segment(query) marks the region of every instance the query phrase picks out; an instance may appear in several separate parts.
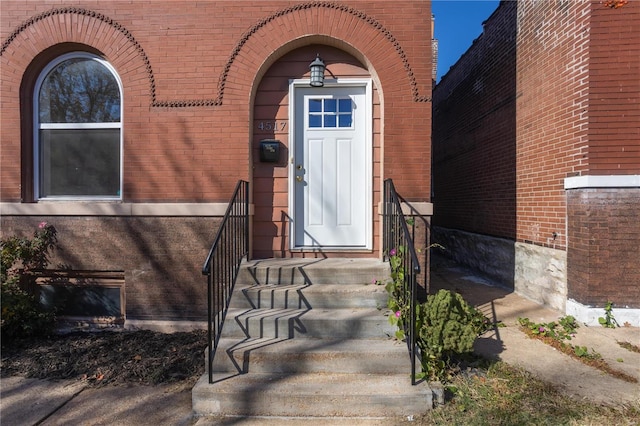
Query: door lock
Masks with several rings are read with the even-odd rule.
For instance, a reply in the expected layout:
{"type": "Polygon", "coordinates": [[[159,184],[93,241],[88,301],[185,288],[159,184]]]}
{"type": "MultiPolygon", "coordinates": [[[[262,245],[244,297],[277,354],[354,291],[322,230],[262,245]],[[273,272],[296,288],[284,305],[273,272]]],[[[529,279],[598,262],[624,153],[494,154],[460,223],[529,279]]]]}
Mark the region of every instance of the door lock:
{"type": "Polygon", "coordinates": [[[298,166],[297,164],[297,170],[301,170],[303,169],[303,165],[299,164],[298,166]]]}

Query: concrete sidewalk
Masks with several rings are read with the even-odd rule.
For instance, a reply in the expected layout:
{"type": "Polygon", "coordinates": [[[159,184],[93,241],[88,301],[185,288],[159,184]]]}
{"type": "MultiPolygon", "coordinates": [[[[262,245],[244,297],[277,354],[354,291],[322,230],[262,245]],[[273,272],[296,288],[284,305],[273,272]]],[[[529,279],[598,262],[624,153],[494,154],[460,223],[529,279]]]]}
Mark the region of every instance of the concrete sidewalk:
{"type": "Polygon", "coordinates": [[[56,382],[15,377],[0,378],[0,425],[5,426],[53,425],[190,425],[195,423],[191,409],[191,388],[183,386],[135,386],[121,387],[107,386],[100,388],[87,387],[82,381],[66,381],[56,382]]]}
{"type": "MultiPolygon", "coordinates": [[[[627,382],[588,366],[537,340],[528,338],[519,328],[518,318],[523,317],[536,324],[556,321],[565,314],[549,309],[497,286],[463,269],[449,266],[437,266],[432,269],[431,280],[431,293],[443,288],[459,292],[467,302],[478,308],[488,317],[505,325],[485,334],[476,341],[475,348],[476,352],[488,358],[504,361],[512,365],[521,366],[538,378],[556,386],[566,394],[599,404],[616,405],[635,403],[640,405],[640,384],[627,382]]],[[[612,329],[596,326],[580,325],[575,336],[568,344],[583,346],[600,354],[610,366],[640,381],[640,354],[623,348],[616,342],[627,342],[640,347],[640,330],[636,327],[621,327],[612,329]]]]}
{"type": "MultiPolygon", "coordinates": [[[[384,425],[395,423],[376,420],[362,420],[356,423],[351,419],[295,419],[253,420],[200,418],[192,418],[190,389],[183,386],[143,386],[91,388],[78,381],[56,382],[11,377],[0,379],[0,422],[3,426],[20,425],[181,425],[261,424],[384,425]]],[[[523,367],[537,377],[555,385],[567,394],[583,400],[612,405],[640,403],[640,385],[620,380],[574,360],[539,341],[530,339],[518,329],[518,317],[526,317],[535,322],[555,321],[563,315],[497,287],[473,274],[455,267],[437,266],[432,269],[431,291],[444,288],[460,292],[467,301],[480,309],[489,317],[506,325],[481,336],[475,349],[483,355],[523,367]]],[[[571,344],[585,346],[601,354],[610,366],[640,380],[640,355],[620,347],[618,341],[640,345],[640,329],[625,327],[613,329],[581,326],[571,344]]]]}

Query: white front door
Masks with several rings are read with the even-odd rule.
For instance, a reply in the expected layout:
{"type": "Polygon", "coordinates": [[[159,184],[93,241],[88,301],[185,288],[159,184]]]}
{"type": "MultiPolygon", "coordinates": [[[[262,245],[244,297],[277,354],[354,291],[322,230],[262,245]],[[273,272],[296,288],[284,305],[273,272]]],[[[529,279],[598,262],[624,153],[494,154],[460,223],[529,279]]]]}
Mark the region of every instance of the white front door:
{"type": "Polygon", "coordinates": [[[291,170],[293,219],[292,236],[292,248],[324,247],[361,249],[371,247],[371,193],[372,189],[371,162],[371,98],[369,81],[349,84],[334,84],[319,88],[292,85],[295,95],[292,107],[294,116],[292,169],[291,170]]]}

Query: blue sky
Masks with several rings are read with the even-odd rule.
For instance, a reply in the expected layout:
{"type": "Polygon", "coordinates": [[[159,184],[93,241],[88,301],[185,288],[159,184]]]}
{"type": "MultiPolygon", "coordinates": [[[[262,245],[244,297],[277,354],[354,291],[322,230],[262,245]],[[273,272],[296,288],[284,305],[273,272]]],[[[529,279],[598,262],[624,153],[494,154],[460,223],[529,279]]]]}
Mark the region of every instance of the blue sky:
{"type": "Polygon", "coordinates": [[[439,42],[437,81],[441,78],[471,45],[473,41],[482,33],[482,23],[495,11],[499,4],[499,0],[432,0],[432,12],[435,16],[435,37],[439,42]]]}

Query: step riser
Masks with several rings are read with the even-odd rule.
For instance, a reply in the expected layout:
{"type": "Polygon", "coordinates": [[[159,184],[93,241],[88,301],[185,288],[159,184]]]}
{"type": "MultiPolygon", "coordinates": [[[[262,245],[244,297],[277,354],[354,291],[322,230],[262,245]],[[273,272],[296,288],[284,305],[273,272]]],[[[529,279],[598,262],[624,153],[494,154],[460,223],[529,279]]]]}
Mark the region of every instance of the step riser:
{"type": "Polygon", "coordinates": [[[358,261],[331,259],[324,260],[294,261],[288,260],[279,262],[269,261],[258,261],[245,263],[240,269],[238,279],[240,283],[268,285],[299,285],[322,284],[355,284],[368,285],[389,276],[389,264],[375,260],[365,259],[358,261]]]}
{"type": "Polygon", "coordinates": [[[365,397],[342,395],[321,396],[313,395],[290,396],[283,398],[276,395],[268,395],[253,393],[238,393],[217,397],[210,400],[199,399],[193,406],[194,411],[200,415],[252,416],[305,417],[396,417],[405,416],[407,412],[418,414],[424,414],[434,402],[423,397],[411,399],[404,397],[384,397],[378,394],[365,397]],[[245,400],[246,404],[238,403],[245,400]],[[348,410],[343,409],[348,406],[348,410]]]}
{"type": "Polygon", "coordinates": [[[274,313],[270,315],[254,315],[250,313],[246,316],[231,318],[227,317],[223,327],[223,336],[228,337],[253,338],[295,338],[358,339],[383,338],[395,335],[395,329],[382,314],[376,317],[368,317],[334,320],[328,317],[322,318],[304,318],[304,314],[293,315],[274,313]]]}
{"type": "Polygon", "coordinates": [[[387,358],[382,355],[367,354],[367,361],[363,363],[363,354],[355,355],[347,360],[343,355],[337,356],[331,360],[326,360],[311,356],[294,356],[290,358],[285,358],[278,356],[272,358],[266,357],[249,357],[250,361],[245,363],[243,354],[233,354],[234,360],[225,355],[226,363],[217,358],[213,369],[213,373],[272,373],[293,374],[326,373],[342,373],[365,374],[372,371],[381,374],[401,374],[407,372],[406,363],[407,355],[400,359],[387,358]]]}
{"type": "Polygon", "coordinates": [[[390,344],[389,350],[377,352],[349,352],[345,351],[325,352],[265,352],[246,350],[231,350],[227,351],[223,347],[216,355],[212,372],[217,373],[284,373],[288,374],[315,373],[337,373],[364,374],[374,372],[378,374],[403,374],[407,372],[408,351],[405,345],[395,348],[390,344]]]}
{"type": "Polygon", "coordinates": [[[296,286],[259,287],[238,288],[231,302],[230,308],[247,309],[258,308],[287,309],[358,308],[385,308],[388,300],[388,295],[383,287],[364,286],[346,287],[316,285],[307,287],[303,286],[296,286]]]}
{"type": "MultiPolygon", "coordinates": [[[[349,417],[395,417],[422,414],[433,406],[433,395],[430,388],[410,386],[408,377],[391,376],[385,377],[385,382],[390,381],[396,384],[389,389],[385,389],[385,385],[378,380],[373,384],[367,383],[365,375],[361,377],[362,383],[357,389],[341,390],[340,384],[341,378],[336,376],[336,384],[307,382],[304,386],[290,385],[287,377],[274,377],[264,378],[258,375],[263,380],[249,383],[241,380],[235,380],[233,386],[226,386],[224,381],[210,387],[196,386],[193,393],[193,410],[200,415],[259,416],[349,417]],[[398,392],[400,382],[407,383],[401,387],[407,392],[398,392]]],[[[229,384],[235,379],[230,377],[229,384]]]]}

